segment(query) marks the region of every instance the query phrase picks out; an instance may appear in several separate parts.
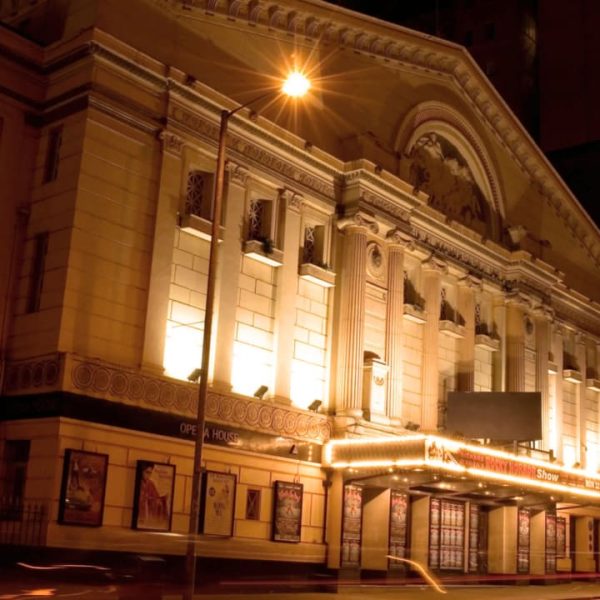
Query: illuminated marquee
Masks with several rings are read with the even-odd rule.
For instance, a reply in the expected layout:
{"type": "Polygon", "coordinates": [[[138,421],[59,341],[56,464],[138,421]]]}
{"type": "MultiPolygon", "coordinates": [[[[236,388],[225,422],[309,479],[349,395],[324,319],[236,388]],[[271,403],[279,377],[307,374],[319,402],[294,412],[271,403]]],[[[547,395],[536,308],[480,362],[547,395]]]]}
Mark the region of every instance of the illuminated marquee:
{"type": "Polygon", "coordinates": [[[549,491],[559,491],[600,499],[600,478],[577,469],[568,469],[562,466],[525,457],[521,457],[487,447],[471,445],[438,437],[419,434],[396,438],[386,438],[339,440],[332,440],[325,448],[324,460],[327,465],[336,468],[374,468],[391,467],[406,468],[427,467],[471,475],[476,477],[492,479],[545,489],[549,491]]]}

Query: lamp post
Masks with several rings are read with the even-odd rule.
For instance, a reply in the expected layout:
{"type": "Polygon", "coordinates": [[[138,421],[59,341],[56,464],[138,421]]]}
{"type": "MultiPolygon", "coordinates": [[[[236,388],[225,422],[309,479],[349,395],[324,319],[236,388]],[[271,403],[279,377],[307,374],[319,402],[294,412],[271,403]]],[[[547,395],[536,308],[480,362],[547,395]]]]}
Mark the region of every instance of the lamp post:
{"type": "Polygon", "coordinates": [[[236,113],[252,104],[275,94],[280,93],[293,97],[302,97],[308,90],[311,84],[301,72],[293,71],[285,81],[280,90],[273,90],[231,110],[222,110],[220,120],[215,181],[208,271],[200,380],[198,392],[198,401],[193,468],[192,491],[188,539],[186,557],[186,571],[188,582],[184,595],[184,600],[192,600],[195,589],[196,563],[196,537],[198,533],[199,525],[200,490],[202,474],[202,459],[204,440],[205,410],[208,388],[208,380],[217,269],[219,231],[221,219],[223,195],[226,147],[226,137],[229,120],[236,113]]]}

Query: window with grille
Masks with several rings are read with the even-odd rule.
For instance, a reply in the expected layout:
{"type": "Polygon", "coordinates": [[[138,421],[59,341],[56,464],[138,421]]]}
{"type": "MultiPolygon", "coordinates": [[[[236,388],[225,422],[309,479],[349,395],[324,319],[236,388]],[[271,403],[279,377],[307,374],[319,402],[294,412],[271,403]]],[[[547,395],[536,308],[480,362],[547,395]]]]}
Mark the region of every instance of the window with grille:
{"type": "Polygon", "coordinates": [[[441,298],[440,307],[440,320],[450,320],[450,307],[447,298],[447,292],[446,288],[441,288],[441,292],[440,294],[441,298]]]}
{"type": "Polygon", "coordinates": [[[271,225],[273,204],[270,200],[262,199],[254,199],[250,201],[248,216],[248,240],[255,240],[264,241],[272,239],[271,225]]]}
{"type": "Polygon", "coordinates": [[[304,236],[302,252],[302,262],[314,264],[321,267],[326,267],[324,256],[324,241],[325,227],[320,225],[311,225],[304,228],[304,236]]]}
{"type": "Polygon", "coordinates": [[[260,504],[261,494],[260,490],[256,489],[247,489],[246,506],[246,520],[260,520],[260,504]]]}
{"type": "Polygon", "coordinates": [[[186,194],[185,209],[186,214],[199,217],[209,221],[212,220],[212,175],[198,170],[191,170],[188,175],[186,194]]]}

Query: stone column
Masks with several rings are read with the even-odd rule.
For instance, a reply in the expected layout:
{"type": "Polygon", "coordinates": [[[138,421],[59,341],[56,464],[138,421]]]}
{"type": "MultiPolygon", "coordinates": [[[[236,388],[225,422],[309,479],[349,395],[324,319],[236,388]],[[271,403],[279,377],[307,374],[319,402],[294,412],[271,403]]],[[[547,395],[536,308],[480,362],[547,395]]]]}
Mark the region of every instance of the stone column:
{"type": "Polygon", "coordinates": [[[184,144],[183,140],[174,134],[164,130],[158,135],[162,145],[162,157],[160,171],[158,196],[157,200],[147,306],[142,356],[142,368],[157,373],[163,372],[165,342],[174,247],[177,223],[177,216],[180,205],[181,181],[181,152],[184,144]]]}
{"type": "Polygon", "coordinates": [[[576,386],[576,402],[577,424],[577,445],[576,452],[577,460],[580,464],[582,469],[586,467],[587,451],[587,411],[586,407],[587,403],[587,391],[585,379],[586,369],[586,356],[585,337],[581,335],[577,335],[575,342],[575,358],[578,369],[582,375],[583,381],[576,386]]]}
{"type": "Polygon", "coordinates": [[[291,380],[292,364],[294,353],[294,329],[296,322],[296,300],[298,285],[298,262],[299,258],[302,197],[289,190],[280,190],[279,203],[282,209],[280,225],[283,230],[283,264],[277,271],[277,284],[275,318],[275,335],[274,354],[276,358],[275,383],[275,400],[282,402],[289,403],[291,399],[291,380]]]}
{"type": "Polygon", "coordinates": [[[341,220],[338,225],[344,234],[341,267],[341,282],[338,303],[339,310],[336,381],[336,412],[337,416],[362,417],[362,394],[364,351],[367,234],[369,227],[373,227],[375,223],[357,213],[353,218],[341,220]]]}
{"type": "Polygon", "coordinates": [[[552,332],[552,352],[557,369],[556,379],[555,400],[555,408],[554,412],[555,416],[556,447],[554,449],[557,459],[563,461],[563,382],[562,375],[563,371],[564,333],[561,326],[555,325],[552,332]]]}
{"type": "Polygon", "coordinates": [[[439,377],[439,326],[441,303],[441,277],[447,270],[447,266],[441,261],[432,257],[422,264],[424,298],[427,321],[424,325],[423,340],[422,387],[422,395],[421,430],[428,432],[436,432],[438,427],[439,377]]]}
{"type": "Polygon", "coordinates": [[[216,390],[227,392],[231,390],[233,347],[235,337],[236,315],[238,300],[238,283],[240,278],[242,255],[240,251],[244,217],[248,175],[247,171],[229,160],[226,165],[228,174],[227,187],[227,200],[224,204],[224,233],[219,252],[218,283],[215,306],[215,319],[212,354],[214,358],[212,387],[216,390]]]}
{"type": "Polygon", "coordinates": [[[541,396],[542,438],[542,449],[547,450],[551,448],[549,425],[550,414],[549,395],[548,357],[550,349],[551,339],[550,323],[552,318],[552,313],[549,309],[542,307],[535,313],[536,333],[536,389],[540,392],[541,396]]]}
{"type": "Polygon", "coordinates": [[[481,289],[481,281],[472,276],[467,276],[458,281],[458,311],[460,315],[464,320],[464,337],[458,342],[459,360],[457,382],[458,391],[466,392],[474,390],[475,343],[475,293],[477,289],[481,289]]]}
{"type": "Polygon", "coordinates": [[[507,391],[520,392],[525,391],[525,325],[524,321],[525,317],[526,301],[518,294],[514,294],[507,299],[506,355],[507,365],[507,374],[506,387],[507,391]]]}
{"type": "Polygon", "coordinates": [[[403,341],[402,336],[404,305],[404,256],[405,248],[411,245],[413,240],[407,235],[395,229],[388,233],[387,238],[389,243],[388,257],[388,291],[386,311],[386,359],[389,369],[387,393],[387,414],[394,425],[400,425],[402,416],[403,380],[403,341]]]}

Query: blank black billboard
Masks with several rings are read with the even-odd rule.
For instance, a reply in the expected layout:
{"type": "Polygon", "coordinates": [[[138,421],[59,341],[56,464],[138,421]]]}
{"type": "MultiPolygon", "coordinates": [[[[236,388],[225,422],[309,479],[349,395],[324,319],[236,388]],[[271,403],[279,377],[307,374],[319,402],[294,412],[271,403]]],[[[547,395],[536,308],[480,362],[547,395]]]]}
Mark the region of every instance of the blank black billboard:
{"type": "Polygon", "coordinates": [[[448,399],[446,425],[446,433],[463,435],[467,438],[500,440],[505,441],[528,441],[542,439],[541,405],[541,392],[449,392],[448,399]]]}

